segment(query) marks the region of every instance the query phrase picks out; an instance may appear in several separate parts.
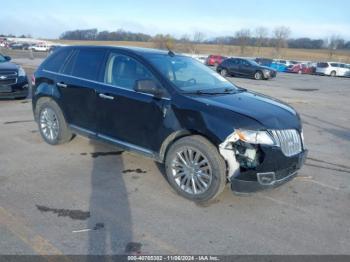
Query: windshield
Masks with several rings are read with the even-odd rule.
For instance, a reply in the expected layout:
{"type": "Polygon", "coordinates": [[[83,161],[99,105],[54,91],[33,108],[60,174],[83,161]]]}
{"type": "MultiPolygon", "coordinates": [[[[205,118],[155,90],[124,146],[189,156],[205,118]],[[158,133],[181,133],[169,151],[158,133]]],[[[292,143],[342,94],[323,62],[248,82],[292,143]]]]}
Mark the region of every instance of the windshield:
{"type": "Polygon", "coordinates": [[[222,89],[239,90],[230,82],[211,69],[196,60],[189,57],[181,56],[174,56],[159,54],[148,54],[144,56],[169,80],[178,88],[182,91],[187,92],[208,91],[214,89],[222,89]]]}
{"type": "Polygon", "coordinates": [[[7,61],[4,56],[3,57],[0,53],[0,63],[5,62],[7,61]]]}

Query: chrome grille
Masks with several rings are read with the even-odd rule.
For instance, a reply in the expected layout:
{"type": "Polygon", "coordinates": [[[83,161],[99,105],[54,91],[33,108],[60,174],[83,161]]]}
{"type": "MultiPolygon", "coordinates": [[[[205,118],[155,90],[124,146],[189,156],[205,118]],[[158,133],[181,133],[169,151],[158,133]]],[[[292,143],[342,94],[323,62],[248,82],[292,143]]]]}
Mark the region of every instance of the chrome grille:
{"type": "Polygon", "coordinates": [[[287,130],[272,130],[270,131],[274,139],[277,144],[281,149],[285,156],[292,156],[297,154],[301,152],[302,150],[302,144],[300,135],[298,131],[293,129],[289,129],[287,130]]]}
{"type": "Polygon", "coordinates": [[[9,85],[16,84],[17,82],[17,72],[15,71],[0,71],[0,85],[9,85]]]}

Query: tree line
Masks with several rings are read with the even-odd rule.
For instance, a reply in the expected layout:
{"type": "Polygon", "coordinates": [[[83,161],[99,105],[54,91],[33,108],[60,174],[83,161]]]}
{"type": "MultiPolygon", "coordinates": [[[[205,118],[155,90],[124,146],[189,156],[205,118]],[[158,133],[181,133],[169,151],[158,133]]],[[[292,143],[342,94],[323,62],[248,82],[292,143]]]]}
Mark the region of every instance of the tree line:
{"type": "Polygon", "coordinates": [[[291,30],[287,27],[282,26],[274,28],[271,32],[268,28],[262,27],[258,27],[253,30],[249,29],[243,29],[236,31],[234,35],[230,36],[224,36],[212,38],[206,38],[204,33],[200,32],[194,32],[193,35],[184,35],[178,38],[175,37],[169,34],[158,34],[154,36],[142,33],[138,33],[127,31],[120,29],[116,31],[99,31],[96,29],[77,30],[67,31],[61,34],[60,39],[67,40],[93,40],[116,41],[125,41],[154,42],[159,43],[159,48],[165,48],[167,44],[172,42],[179,43],[183,43],[188,45],[201,43],[225,45],[235,45],[240,46],[242,54],[246,46],[254,46],[259,48],[264,47],[275,47],[277,50],[285,47],[294,48],[317,49],[325,48],[334,50],[339,49],[350,49],[350,41],[346,41],[338,35],[333,35],[323,39],[313,39],[305,37],[301,38],[290,38],[291,30]]]}

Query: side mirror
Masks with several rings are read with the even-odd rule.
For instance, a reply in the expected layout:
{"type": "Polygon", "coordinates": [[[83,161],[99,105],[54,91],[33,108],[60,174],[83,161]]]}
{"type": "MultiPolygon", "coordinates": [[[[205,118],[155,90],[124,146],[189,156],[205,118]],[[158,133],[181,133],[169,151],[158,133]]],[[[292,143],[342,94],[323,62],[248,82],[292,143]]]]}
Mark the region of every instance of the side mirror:
{"type": "Polygon", "coordinates": [[[10,61],[11,59],[11,57],[9,56],[4,56],[4,57],[6,61],[10,61]]]}
{"type": "Polygon", "coordinates": [[[143,79],[141,80],[136,80],[134,90],[137,92],[145,93],[154,95],[156,97],[161,97],[163,94],[162,90],[157,84],[154,80],[148,79],[143,79]]]}

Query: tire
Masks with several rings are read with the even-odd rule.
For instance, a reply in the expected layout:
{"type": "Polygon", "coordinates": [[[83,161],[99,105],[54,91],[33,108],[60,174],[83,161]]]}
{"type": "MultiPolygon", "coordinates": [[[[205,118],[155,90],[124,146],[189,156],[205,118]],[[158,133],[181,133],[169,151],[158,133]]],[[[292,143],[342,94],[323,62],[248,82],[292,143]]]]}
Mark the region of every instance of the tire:
{"type": "Polygon", "coordinates": [[[298,74],[302,74],[302,71],[300,70],[299,69],[298,74]]]}
{"type": "Polygon", "coordinates": [[[331,71],[330,75],[331,77],[335,77],[336,75],[336,71],[331,71]]]}
{"type": "Polygon", "coordinates": [[[255,71],[254,78],[256,80],[262,80],[263,79],[263,75],[261,71],[257,71],[256,73],[255,71]]]}
{"type": "Polygon", "coordinates": [[[224,159],[220,155],[216,147],[202,136],[196,135],[182,138],[176,141],[170,148],[167,153],[165,161],[165,166],[167,178],[170,184],[178,194],[189,200],[200,203],[207,202],[215,198],[224,190],[226,183],[226,167],[224,159]],[[191,149],[193,153],[189,153],[191,149]]]}
{"type": "Polygon", "coordinates": [[[214,64],[215,69],[217,67],[218,67],[219,64],[216,62],[214,64]]]}
{"type": "Polygon", "coordinates": [[[40,98],[36,104],[35,113],[35,120],[37,121],[39,130],[42,137],[48,144],[55,145],[63,144],[68,142],[72,139],[73,135],[68,126],[65,119],[63,114],[60,108],[55,101],[50,98],[40,98]]]}
{"type": "Polygon", "coordinates": [[[227,70],[226,69],[222,69],[220,72],[221,76],[226,77],[228,76],[227,70]]]}

